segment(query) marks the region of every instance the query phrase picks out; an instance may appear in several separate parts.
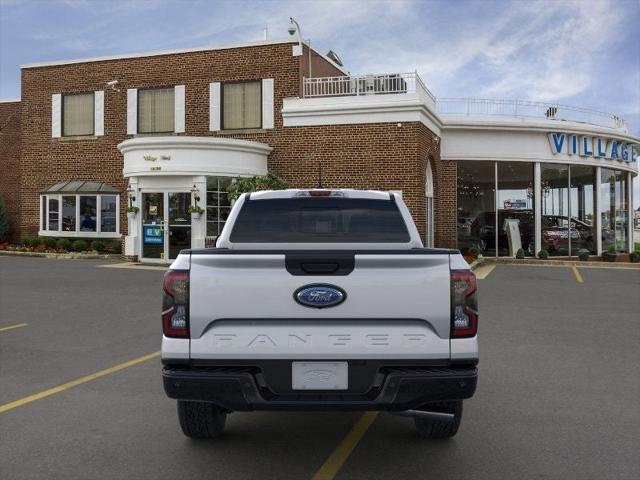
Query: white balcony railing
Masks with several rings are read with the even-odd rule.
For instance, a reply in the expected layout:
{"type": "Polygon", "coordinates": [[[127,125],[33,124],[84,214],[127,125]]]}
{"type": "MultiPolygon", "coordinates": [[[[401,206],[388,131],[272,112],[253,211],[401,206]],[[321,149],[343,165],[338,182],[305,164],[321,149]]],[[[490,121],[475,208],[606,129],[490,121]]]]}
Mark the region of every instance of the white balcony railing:
{"type": "Polygon", "coordinates": [[[404,73],[382,74],[369,75],[306,78],[303,83],[304,87],[303,95],[305,98],[322,97],[352,96],[388,94],[424,93],[435,102],[435,98],[424,84],[416,72],[404,73]]]}
{"type": "Polygon", "coordinates": [[[615,129],[628,133],[628,126],[624,119],[616,115],[585,108],[575,107],[555,103],[520,100],[499,100],[468,98],[437,98],[430,92],[416,72],[404,73],[380,74],[348,76],[303,78],[303,98],[399,94],[419,94],[431,108],[435,107],[439,114],[448,115],[481,116],[497,116],[523,118],[533,118],[584,123],[615,129]]]}
{"type": "Polygon", "coordinates": [[[439,114],[473,116],[504,116],[528,118],[535,118],[586,123],[620,130],[629,131],[625,120],[615,115],[590,109],[570,106],[555,103],[520,100],[499,100],[468,98],[438,98],[437,103],[437,110],[439,114]]]}

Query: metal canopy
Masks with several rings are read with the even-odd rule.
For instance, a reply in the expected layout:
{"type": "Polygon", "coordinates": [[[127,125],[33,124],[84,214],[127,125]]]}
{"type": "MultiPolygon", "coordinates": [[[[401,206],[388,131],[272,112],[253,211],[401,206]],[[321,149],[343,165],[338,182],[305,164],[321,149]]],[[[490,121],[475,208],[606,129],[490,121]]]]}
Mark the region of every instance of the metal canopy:
{"type": "Polygon", "coordinates": [[[60,193],[87,194],[91,193],[98,194],[116,194],[120,193],[118,189],[103,182],[94,181],[72,180],[70,181],[60,182],[42,191],[41,193],[60,193]]]}

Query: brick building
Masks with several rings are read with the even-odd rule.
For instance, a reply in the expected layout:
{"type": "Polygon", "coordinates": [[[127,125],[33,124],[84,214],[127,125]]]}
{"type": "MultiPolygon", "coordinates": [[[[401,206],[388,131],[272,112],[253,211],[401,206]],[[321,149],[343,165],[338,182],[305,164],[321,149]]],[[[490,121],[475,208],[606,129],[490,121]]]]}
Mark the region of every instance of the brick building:
{"type": "Polygon", "coordinates": [[[182,248],[203,246],[218,235],[230,208],[224,191],[234,178],[272,172],[292,187],[315,187],[320,167],[325,187],[379,189],[401,192],[428,246],[476,248],[488,255],[509,255],[514,245],[502,228],[506,219],[520,223],[519,244],[530,253],[552,245],[561,255],[586,249],[597,255],[612,241],[620,252],[628,250],[630,241],[631,180],[637,173],[637,139],[627,133],[625,123],[615,116],[554,105],[520,102],[520,112],[507,111],[509,104],[474,100],[436,99],[415,73],[353,76],[332,59],[304,46],[301,55],[296,41],[271,41],[251,44],[22,65],[21,100],[0,103],[0,183],[15,241],[27,236],[123,239],[127,256],[150,261],[167,261],[182,248]],[[571,217],[578,219],[586,234],[569,221],[564,238],[562,221],[571,217]],[[196,204],[205,210],[201,216],[187,214],[187,206],[196,204]],[[576,186],[569,182],[571,167],[582,183],[576,186]],[[550,244],[550,238],[558,234],[566,240],[550,244]],[[566,167],[566,183],[563,169],[549,169],[558,163],[566,167]],[[570,151],[574,138],[580,148],[570,151]],[[127,207],[136,207],[139,211],[127,213],[127,207]]]}

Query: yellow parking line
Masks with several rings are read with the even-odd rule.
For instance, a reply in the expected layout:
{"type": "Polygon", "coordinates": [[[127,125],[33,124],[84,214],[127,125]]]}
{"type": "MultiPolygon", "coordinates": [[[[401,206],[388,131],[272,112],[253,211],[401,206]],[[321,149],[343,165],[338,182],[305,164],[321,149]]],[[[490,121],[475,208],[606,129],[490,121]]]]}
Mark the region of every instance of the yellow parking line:
{"type": "Polygon", "coordinates": [[[6,404],[0,405],[0,413],[2,413],[38,400],[55,394],[88,382],[108,375],[149,360],[159,356],[161,352],[157,351],[114,366],[57,386],[26,397],[14,401],[6,404]]]}
{"type": "Polygon", "coordinates": [[[576,266],[572,266],[572,269],[577,282],[580,283],[584,283],[584,281],[581,275],[576,266]]]}
{"type": "Polygon", "coordinates": [[[315,474],[311,480],[329,480],[333,479],[363,436],[377,417],[380,412],[365,412],[352,429],[315,474]]]}
{"type": "Polygon", "coordinates": [[[21,324],[16,324],[0,328],[0,332],[6,331],[18,328],[24,327],[28,325],[27,323],[19,323],[21,324]]]}

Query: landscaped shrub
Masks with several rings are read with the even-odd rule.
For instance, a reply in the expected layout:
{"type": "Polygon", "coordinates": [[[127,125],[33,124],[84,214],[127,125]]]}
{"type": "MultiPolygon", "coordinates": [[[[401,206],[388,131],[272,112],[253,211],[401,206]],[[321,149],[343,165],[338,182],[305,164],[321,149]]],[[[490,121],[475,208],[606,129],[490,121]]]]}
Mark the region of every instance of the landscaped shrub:
{"type": "Polygon", "coordinates": [[[474,259],[478,257],[479,253],[478,249],[475,247],[470,247],[467,251],[467,255],[473,257],[474,259]]]}
{"type": "Polygon", "coordinates": [[[630,261],[634,263],[640,263],[640,252],[636,251],[632,252],[629,256],[630,257],[630,261]]]}
{"type": "Polygon", "coordinates": [[[589,257],[589,252],[587,251],[581,251],[578,253],[578,257],[580,261],[588,261],[589,257]]]}
{"type": "Polygon", "coordinates": [[[98,251],[100,252],[105,250],[105,242],[101,240],[95,240],[91,242],[91,246],[92,250],[98,251]]]}
{"type": "Polygon", "coordinates": [[[37,240],[36,238],[26,237],[23,239],[22,240],[22,246],[26,248],[33,246],[37,244],[37,240]]]}
{"type": "Polygon", "coordinates": [[[75,240],[72,244],[72,250],[76,252],[79,252],[86,251],[88,248],[87,242],[84,240],[75,240]]]}
{"type": "Polygon", "coordinates": [[[538,252],[538,258],[541,259],[548,259],[549,255],[549,252],[545,249],[543,249],[538,252]]]}
{"type": "Polygon", "coordinates": [[[516,254],[516,258],[519,259],[524,259],[525,257],[525,252],[523,248],[519,248],[516,254]]]}
{"type": "Polygon", "coordinates": [[[72,243],[69,239],[63,238],[62,238],[57,241],[57,248],[61,250],[68,251],[72,250],[72,243]]]}
{"type": "Polygon", "coordinates": [[[40,245],[44,245],[47,249],[55,249],[57,246],[57,241],[55,238],[51,237],[38,237],[38,242],[40,245]]]}
{"type": "Polygon", "coordinates": [[[121,252],[121,242],[118,240],[114,240],[110,245],[110,246],[109,250],[113,253],[116,254],[120,254],[121,252]]]}

